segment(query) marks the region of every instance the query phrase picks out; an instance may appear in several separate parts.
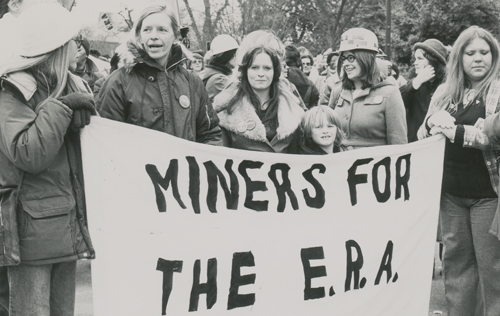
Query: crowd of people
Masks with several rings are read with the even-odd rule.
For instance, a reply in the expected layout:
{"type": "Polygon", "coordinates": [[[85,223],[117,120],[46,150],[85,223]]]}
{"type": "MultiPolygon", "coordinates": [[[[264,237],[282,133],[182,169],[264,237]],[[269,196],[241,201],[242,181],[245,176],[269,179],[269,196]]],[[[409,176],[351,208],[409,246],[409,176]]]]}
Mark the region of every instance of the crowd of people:
{"type": "Polygon", "coordinates": [[[352,28],[342,34],[339,47],[329,48],[319,62],[306,48],[284,43],[271,31],[259,30],[246,35],[240,43],[227,33],[215,37],[208,52],[190,51],[179,41],[180,31],[176,16],[165,5],[151,5],[142,12],[131,31],[130,40],[119,47],[112,59],[112,72],[102,75],[88,59],[91,43],[79,34],[79,27],[71,13],[54,1],[0,0],[0,22],[19,25],[9,51],[2,53],[0,60],[0,188],[17,187],[17,218],[19,229],[20,264],[0,267],[0,315],[74,315],[76,259],[93,259],[94,252],[86,224],[79,138],[79,130],[89,124],[93,115],[166,133],[190,141],[245,150],[276,153],[318,155],[334,154],[359,148],[407,143],[442,133],[446,139],[438,240],[444,245],[443,270],[448,315],[459,316],[500,316],[500,230],[498,154],[500,147],[500,50],[498,42],[489,31],[473,25],[462,32],[450,49],[437,39],[426,39],[413,45],[415,76],[405,79],[397,66],[386,59],[373,32],[363,28],[352,28]]]}

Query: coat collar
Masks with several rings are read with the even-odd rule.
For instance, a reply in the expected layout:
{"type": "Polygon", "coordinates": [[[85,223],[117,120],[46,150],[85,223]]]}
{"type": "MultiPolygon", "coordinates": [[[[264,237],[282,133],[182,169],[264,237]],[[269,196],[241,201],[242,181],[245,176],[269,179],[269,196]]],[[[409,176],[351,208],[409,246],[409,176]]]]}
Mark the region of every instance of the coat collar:
{"type": "Polygon", "coordinates": [[[17,72],[11,73],[3,77],[2,76],[2,81],[8,82],[18,89],[21,93],[26,101],[29,101],[33,96],[37,89],[37,84],[36,80],[33,75],[27,72],[23,71],[19,71],[17,72]]]}
{"type": "MultiPolygon", "coordinates": [[[[219,117],[219,125],[225,129],[236,134],[240,134],[249,139],[263,142],[267,142],[265,127],[259,118],[250,100],[246,97],[239,101],[230,114],[227,111],[227,106],[230,100],[235,96],[239,86],[239,81],[229,86],[215,97],[213,106],[219,117]]],[[[293,134],[299,128],[304,111],[300,104],[299,100],[293,93],[287,80],[280,80],[280,90],[278,114],[277,113],[278,125],[276,139],[282,140],[293,134]]]]}
{"type": "Polygon", "coordinates": [[[145,64],[151,67],[156,68],[161,71],[169,70],[173,68],[182,62],[187,58],[183,58],[182,48],[178,44],[173,44],[170,53],[166,68],[164,69],[141,48],[134,43],[129,41],[127,44],[127,51],[123,54],[122,58],[124,62],[124,66],[129,71],[138,64],[145,64]]]}
{"type": "MultiPolygon", "coordinates": [[[[38,85],[35,76],[29,72],[25,71],[20,71],[12,73],[2,77],[2,81],[8,82],[16,88],[23,96],[26,101],[30,101],[33,97],[38,88],[38,85]]],[[[92,95],[92,91],[85,80],[69,72],[68,71],[68,76],[72,79],[77,89],[81,92],[85,92],[92,95]]]]}

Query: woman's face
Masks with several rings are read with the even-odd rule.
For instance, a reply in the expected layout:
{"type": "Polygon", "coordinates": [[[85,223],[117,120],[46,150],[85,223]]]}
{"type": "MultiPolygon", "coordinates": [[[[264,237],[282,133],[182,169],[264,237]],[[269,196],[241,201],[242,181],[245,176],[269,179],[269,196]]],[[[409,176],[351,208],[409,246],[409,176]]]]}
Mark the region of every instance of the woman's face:
{"type": "Polygon", "coordinates": [[[201,72],[199,71],[203,70],[203,63],[202,59],[194,59],[192,62],[192,69],[197,72],[201,72]]]}
{"type": "Polygon", "coordinates": [[[274,74],[274,70],[271,58],[267,53],[261,52],[256,55],[254,59],[247,72],[248,80],[250,84],[254,91],[268,90],[272,82],[274,74]]]}
{"type": "Polygon", "coordinates": [[[68,43],[68,55],[70,60],[69,61],[68,70],[72,71],[76,70],[77,66],[78,59],[77,54],[78,51],[77,44],[74,40],[70,40],[68,43]]]}
{"type": "Polygon", "coordinates": [[[331,59],[329,66],[328,64],[330,72],[332,73],[336,73],[338,60],[338,56],[333,56],[331,59]]]}
{"type": "Polygon", "coordinates": [[[144,19],[140,31],[140,42],[143,46],[144,49],[150,57],[157,61],[161,66],[166,66],[172,44],[175,40],[175,35],[172,27],[171,20],[166,13],[162,12],[156,13],[150,15],[144,19]]]}
{"type": "Polygon", "coordinates": [[[424,51],[421,49],[417,49],[415,52],[415,59],[414,63],[416,74],[418,74],[420,70],[429,65],[430,65],[429,61],[424,55],[424,51]]]}
{"type": "Polygon", "coordinates": [[[312,141],[322,148],[330,148],[334,143],[336,137],[337,131],[337,127],[334,125],[328,122],[323,118],[322,120],[312,127],[311,134],[312,141]]]}
{"type": "Polygon", "coordinates": [[[309,75],[312,69],[312,67],[311,60],[307,57],[303,57],[301,60],[303,68],[303,72],[307,75],[309,75]]]}
{"type": "Polygon", "coordinates": [[[462,58],[463,67],[466,76],[472,83],[481,81],[489,72],[491,68],[492,64],[492,56],[491,52],[490,47],[486,41],[479,38],[475,38],[465,49],[462,58]]]}
{"type": "Polygon", "coordinates": [[[355,81],[360,80],[362,73],[361,67],[356,57],[352,51],[347,51],[342,53],[342,67],[345,73],[348,77],[350,80],[355,81]]]}

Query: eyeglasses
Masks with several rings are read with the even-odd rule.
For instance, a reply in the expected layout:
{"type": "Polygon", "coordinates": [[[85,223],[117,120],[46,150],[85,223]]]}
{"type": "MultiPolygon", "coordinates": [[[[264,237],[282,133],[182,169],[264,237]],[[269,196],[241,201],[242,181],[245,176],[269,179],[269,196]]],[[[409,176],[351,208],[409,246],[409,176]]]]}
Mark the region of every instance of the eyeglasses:
{"type": "Polygon", "coordinates": [[[345,62],[345,60],[350,61],[348,62],[353,63],[356,59],[357,58],[353,55],[350,55],[346,56],[341,56],[340,58],[341,62],[345,62]]]}

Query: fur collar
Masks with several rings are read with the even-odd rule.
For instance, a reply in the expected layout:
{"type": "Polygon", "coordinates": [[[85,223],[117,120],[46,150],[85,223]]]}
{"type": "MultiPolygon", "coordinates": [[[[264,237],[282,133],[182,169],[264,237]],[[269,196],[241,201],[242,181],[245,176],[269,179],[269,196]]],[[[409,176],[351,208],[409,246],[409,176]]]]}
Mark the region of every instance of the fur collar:
{"type": "MultiPolygon", "coordinates": [[[[227,106],[230,100],[235,96],[239,86],[239,81],[229,86],[215,97],[213,105],[214,109],[218,114],[220,126],[229,131],[238,134],[242,134],[246,138],[257,141],[267,142],[265,127],[259,118],[253,106],[247,97],[243,98],[233,109],[231,115],[227,111],[227,106]]],[[[287,80],[280,80],[279,86],[280,90],[278,114],[277,113],[278,125],[276,139],[282,140],[293,134],[299,128],[304,112],[299,99],[293,93],[290,84],[287,80]]]]}

